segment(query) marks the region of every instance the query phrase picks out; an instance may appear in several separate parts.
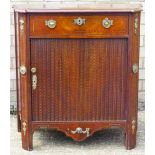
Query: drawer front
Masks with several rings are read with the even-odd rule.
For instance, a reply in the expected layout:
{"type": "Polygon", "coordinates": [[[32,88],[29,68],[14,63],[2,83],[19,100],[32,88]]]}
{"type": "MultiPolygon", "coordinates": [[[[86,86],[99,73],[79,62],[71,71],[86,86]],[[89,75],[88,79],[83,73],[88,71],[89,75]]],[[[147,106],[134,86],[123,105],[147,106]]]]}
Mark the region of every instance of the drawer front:
{"type": "Polygon", "coordinates": [[[51,37],[55,38],[64,37],[88,37],[92,36],[96,37],[109,36],[121,36],[128,35],[128,15],[115,15],[117,16],[109,15],[90,15],[88,16],[78,15],[32,15],[30,17],[30,33],[31,37],[51,37]]]}

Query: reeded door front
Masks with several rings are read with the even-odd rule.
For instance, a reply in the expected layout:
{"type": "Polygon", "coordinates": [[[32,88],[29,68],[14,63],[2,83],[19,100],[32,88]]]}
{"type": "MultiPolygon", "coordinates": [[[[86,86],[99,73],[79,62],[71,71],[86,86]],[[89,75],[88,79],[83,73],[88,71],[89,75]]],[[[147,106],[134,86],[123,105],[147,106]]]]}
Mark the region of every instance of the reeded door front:
{"type": "Polygon", "coordinates": [[[30,43],[31,47],[31,68],[36,67],[36,73],[31,73],[32,78],[36,74],[36,83],[32,80],[36,86],[34,89],[32,86],[32,100],[31,104],[32,116],[32,121],[92,121],[115,120],[125,120],[126,118],[125,114],[126,100],[125,91],[126,93],[127,75],[127,39],[31,39],[30,43]]]}

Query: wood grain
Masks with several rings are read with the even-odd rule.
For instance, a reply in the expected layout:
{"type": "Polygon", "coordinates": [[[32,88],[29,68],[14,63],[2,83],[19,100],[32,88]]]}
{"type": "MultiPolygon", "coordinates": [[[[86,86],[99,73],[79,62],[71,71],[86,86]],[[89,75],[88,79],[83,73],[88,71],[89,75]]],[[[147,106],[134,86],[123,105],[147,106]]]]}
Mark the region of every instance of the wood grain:
{"type": "Polygon", "coordinates": [[[37,69],[38,84],[36,90],[32,91],[32,120],[35,121],[91,121],[114,120],[126,120],[125,111],[125,96],[126,86],[127,56],[127,39],[31,39],[31,67],[36,67],[37,69]]]}
{"type": "Polygon", "coordinates": [[[26,150],[33,150],[32,142],[33,132],[40,128],[56,129],[63,132],[74,140],[81,141],[87,138],[86,134],[78,133],[74,134],[70,131],[80,127],[84,130],[90,127],[90,137],[96,131],[117,126],[124,130],[125,138],[125,145],[127,149],[133,149],[136,145],[137,117],[138,91],[138,73],[134,74],[132,71],[132,65],[136,63],[138,66],[139,50],[140,18],[140,10],[127,11],[119,10],[73,10],[75,11],[55,10],[26,10],[22,13],[17,9],[15,14],[17,18],[15,18],[16,30],[16,64],[17,70],[18,122],[18,128],[22,135],[22,147],[26,150]],[[34,91],[31,86],[32,84],[32,75],[31,70],[32,66],[37,68],[36,74],[38,78],[37,88],[34,91]],[[57,24],[56,28],[52,30],[46,27],[44,21],[51,18],[57,20],[57,24]],[[106,16],[114,22],[111,28],[106,29],[101,25],[102,21],[106,16]],[[82,26],[74,25],[72,20],[79,17],[86,18],[86,24],[82,26]],[[27,71],[25,75],[21,75],[18,70],[20,65],[26,65],[27,71]],[[24,20],[24,30],[20,30],[19,22],[20,18],[24,20]],[[135,19],[138,19],[138,26],[135,34],[135,19]],[[23,123],[26,123],[26,131],[24,135],[24,127],[23,123]],[[18,119],[21,112],[21,121],[18,119]],[[134,133],[132,121],[134,120],[134,133]]]}
{"type": "Polygon", "coordinates": [[[48,37],[56,38],[58,37],[62,38],[62,36],[67,37],[72,37],[70,36],[76,37],[81,36],[79,37],[86,36],[91,36],[93,37],[98,36],[102,36],[115,35],[113,36],[120,35],[128,35],[128,16],[126,15],[116,15],[114,16],[110,14],[91,15],[79,14],[63,15],[59,14],[47,15],[49,14],[41,15],[35,14],[30,16],[30,33],[31,37],[38,37],[36,36],[43,37],[41,36],[48,37]],[[113,20],[113,25],[109,28],[108,29],[103,27],[102,22],[105,18],[107,18],[111,20],[113,20]],[[57,22],[56,27],[52,29],[45,25],[45,21],[47,20],[51,20],[51,19],[55,20],[57,22]],[[74,23],[74,19],[78,19],[76,18],[80,17],[85,20],[85,24],[80,26],[75,24],[74,23]]]}

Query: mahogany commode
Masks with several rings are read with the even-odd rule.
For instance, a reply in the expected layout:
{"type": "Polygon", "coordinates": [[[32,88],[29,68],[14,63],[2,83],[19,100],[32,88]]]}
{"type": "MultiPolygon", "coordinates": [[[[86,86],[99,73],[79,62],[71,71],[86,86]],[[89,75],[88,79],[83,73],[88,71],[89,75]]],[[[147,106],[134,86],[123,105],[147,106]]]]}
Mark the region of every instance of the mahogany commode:
{"type": "Polygon", "coordinates": [[[125,145],[127,149],[131,149],[135,147],[136,143],[137,119],[138,89],[138,75],[139,53],[140,11],[139,7],[133,6],[126,9],[106,9],[94,6],[94,9],[75,9],[69,9],[65,8],[61,9],[45,9],[15,8],[16,53],[17,85],[18,131],[21,131],[22,139],[22,147],[27,150],[32,150],[32,142],[33,132],[40,128],[56,129],[63,132],[74,140],[78,141],[82,141],[91,136],[96,131],[117,126],[123,129],[125,136],[125,145]]]}

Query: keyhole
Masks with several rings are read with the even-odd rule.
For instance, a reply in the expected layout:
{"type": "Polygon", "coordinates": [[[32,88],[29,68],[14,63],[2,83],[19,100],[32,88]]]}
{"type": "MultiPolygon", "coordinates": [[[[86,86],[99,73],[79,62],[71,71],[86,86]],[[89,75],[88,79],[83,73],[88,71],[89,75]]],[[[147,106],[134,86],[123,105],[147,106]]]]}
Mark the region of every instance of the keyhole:
{"type": "Polygon", "coordinates": [[[82,23],[80,19],[79,18],[78,22],[80,26],[81,24],[82,23]]]}

